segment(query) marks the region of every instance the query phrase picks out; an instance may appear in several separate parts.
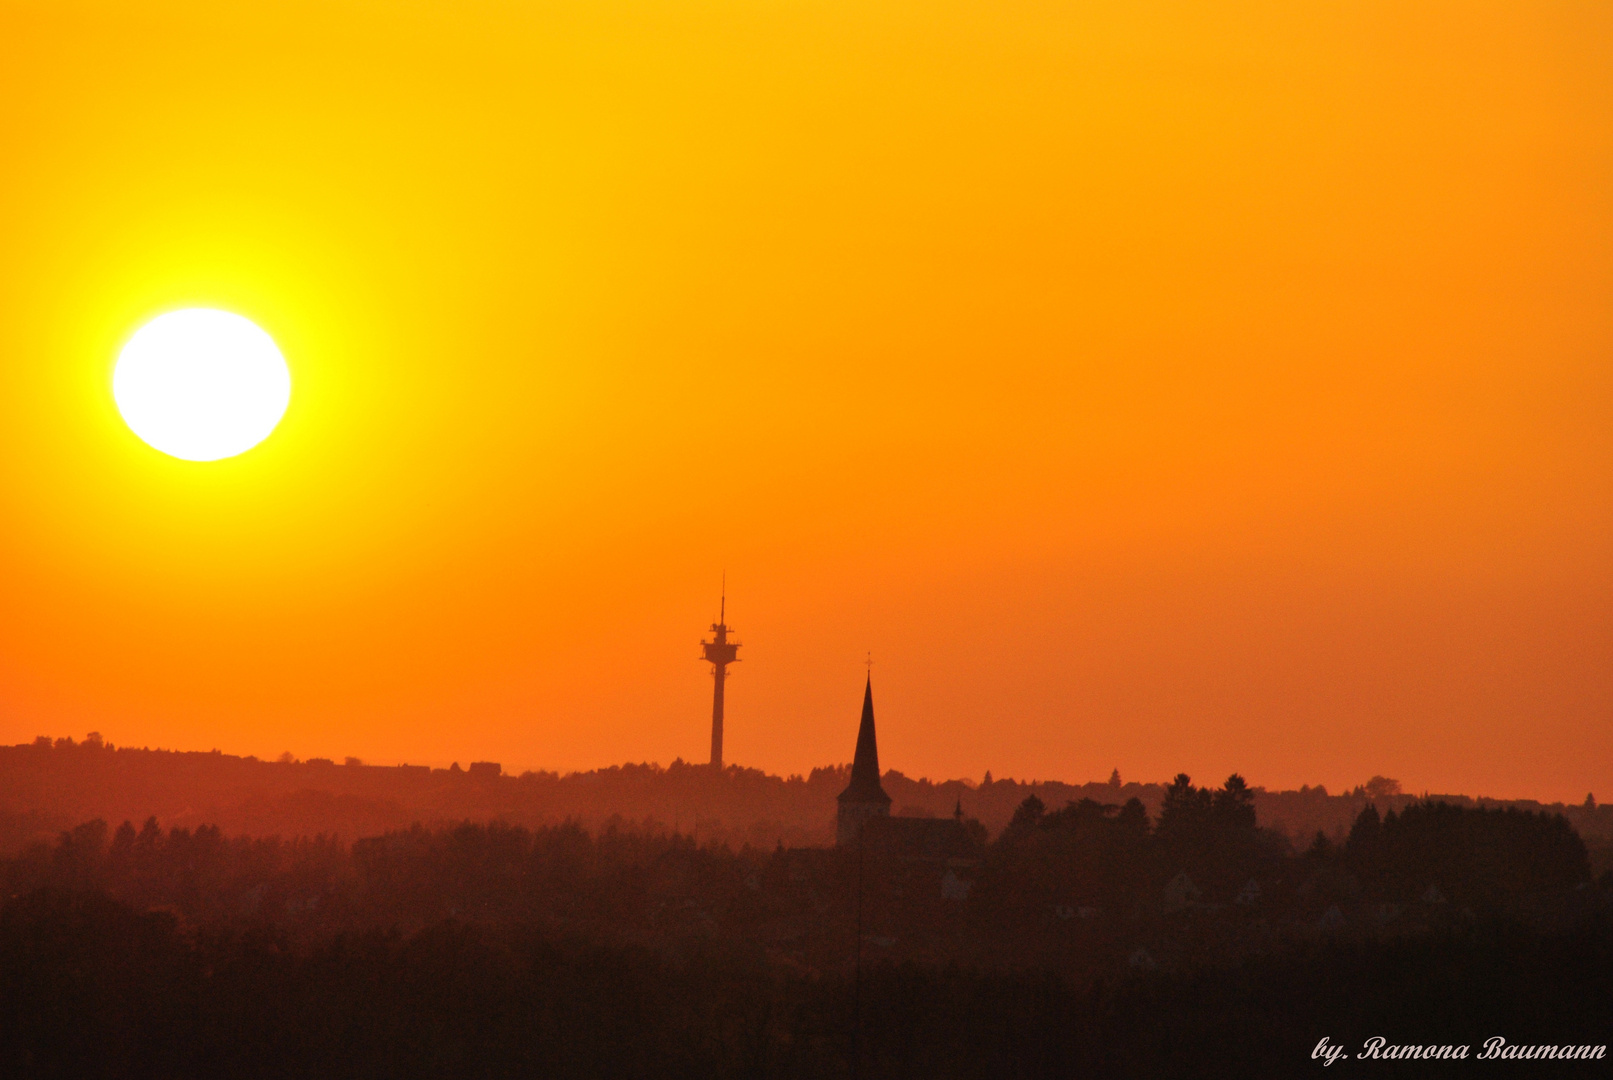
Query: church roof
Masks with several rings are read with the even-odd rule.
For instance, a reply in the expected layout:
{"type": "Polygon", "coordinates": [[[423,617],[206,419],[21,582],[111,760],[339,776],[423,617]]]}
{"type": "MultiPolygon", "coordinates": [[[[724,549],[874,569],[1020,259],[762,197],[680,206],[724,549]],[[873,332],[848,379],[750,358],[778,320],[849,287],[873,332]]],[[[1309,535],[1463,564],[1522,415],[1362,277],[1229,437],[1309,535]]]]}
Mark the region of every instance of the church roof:
{"type": "Polygon", "coordinates": [[[892,801],[881,786],[870,677],[866,687],[850,783],[837,799],[843,803],[881,803],[887,805],[892,801]]]}
{"type": "Polygon", "coordinates": [[[963,823],[954,818],[880,817],[870,818],[863,826],[862,839],[870,848],[892,854],[901,859],[927,861],[963,859],[978,860],[983,853],[981,842],[971,835],[963,823]]]}

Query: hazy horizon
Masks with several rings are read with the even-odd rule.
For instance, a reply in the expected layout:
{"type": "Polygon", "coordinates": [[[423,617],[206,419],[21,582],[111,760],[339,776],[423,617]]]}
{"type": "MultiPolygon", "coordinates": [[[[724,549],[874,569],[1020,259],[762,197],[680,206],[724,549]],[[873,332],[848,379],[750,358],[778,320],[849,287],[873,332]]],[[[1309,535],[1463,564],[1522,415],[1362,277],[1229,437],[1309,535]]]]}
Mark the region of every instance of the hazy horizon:
{"type": "MultiPolygon", "coordinates": [[[[104,743],[115,747],[174,753],[221,753],[275,763],[284,754],[291,753],[295,764],[323,761],[345,766],[346,758],[357,758],[362,765],[386,768],[408,765],[448,770],[455,764],[466,770],[474,762],[492,761],[500,766],[503,777],[517,778],[526,772],[566,775],[604,771],[625,766],[649,766],[663,770],[680,761],[689,767],[708,767],[696,756],[675,758],[665,761],[638,759],[573,766],[546,763],[515,763],[469,754],[437,760],[373,757],[337,752],[300,754],[290,747],[273,754],[211,746],[205,748],[124,743],[103,732],[96,731],[104,743]]],[[[1358,779],[1338,782],[1307,781],[1291,784],[1273,784],[1245,775],[1245,779],[1253,789],[1277,792],[1295,791],[1305,788],[1322,788],[1330,795],[1346,794],[1376,779],[1390,779],[1399,785],[1405,796],[1444,795],[1501,801],[1532,800],[1545,804],[1580,805],[1585,795],[1558,797],[1536,793],[1504,793],[1439,789],[1407,783],[1390,771],[1379,771],[1358,779]]],[[[975,773],[943,776],[916,773],[888,761],[882,761],[882,773],[899,772],[909,780],[940,785],[958,783],[978,787],[989,774],[994,782],[1014,782],[1021,785],[1062,784],[1072,787],[1110,784],[1110,775],[1082,778],[1041,773],[1020,775],[987,768],[975,773]]],[[[1218,784],[1230,774],[1213,776],[1186,768],[1159,777],[1128,774],[1116,767],[1110,771],[1120,771],[1122,785],[1168,786],[1178,773],[1186,772],[1200,783],[1218,784]]],[[[842,761],[820,762],[802,769],[774,770],[731,759],[724,766],[745,770],[754,769],[766,775],[786,779],[795,776],[805,776],[818,769],[850,768],[850,754],[842,761]]],[[[42,732],[34,738],[70,738],[82,743],[80,736],[52,736],[42,732]]]]}

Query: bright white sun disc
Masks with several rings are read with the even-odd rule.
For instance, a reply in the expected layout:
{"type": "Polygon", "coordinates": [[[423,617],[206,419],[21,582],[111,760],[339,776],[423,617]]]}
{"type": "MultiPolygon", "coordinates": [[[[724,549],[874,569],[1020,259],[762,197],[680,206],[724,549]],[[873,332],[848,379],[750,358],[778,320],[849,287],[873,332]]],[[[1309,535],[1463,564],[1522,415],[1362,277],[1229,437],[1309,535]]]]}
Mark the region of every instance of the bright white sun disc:
{"type": "Polygon", "coordinates": [[[290,399],[290,374],[282,354],[268,334],[243,316],[215,309],[195,308],[169,312],[152,320],[135,333],[121,351],[113,373],[113,396],[124,421],[147,444],[171,456],[192,461],[211,461],[238,455],[258,444],[272,432],[284,414],[290,399]]]}

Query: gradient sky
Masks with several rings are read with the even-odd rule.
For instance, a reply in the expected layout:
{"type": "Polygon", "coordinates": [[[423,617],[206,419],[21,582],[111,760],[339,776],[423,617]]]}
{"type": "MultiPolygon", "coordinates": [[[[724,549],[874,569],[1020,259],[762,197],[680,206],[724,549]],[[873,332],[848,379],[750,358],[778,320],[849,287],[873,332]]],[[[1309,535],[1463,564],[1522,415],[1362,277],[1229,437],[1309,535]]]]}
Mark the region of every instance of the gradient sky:
{"type": "Polygon", "coordinates": [[[569,0],[546,2],[0,3],[0,742],[98,730],[118,744],[562,769],[706,755],[710,680],[697,648],[725,569],[743,651],[729,688],[728,759],[786,773],[851,757],[866,649],[873,652],[883,763],[913,775],[1081,779],[1245,776],[1264,786],[1353,785],[1382,772],[1417,790],[1613,801],[1613,7],[1604,2],[962,2],[958,0],[569,0]],[[195,304],[244,313],[275,336],[293,369],[293,402],[277,434],[243,457],[204,465],[162,457],[121,424],[109,391],[117,348],[148,317],[195,304]]]}

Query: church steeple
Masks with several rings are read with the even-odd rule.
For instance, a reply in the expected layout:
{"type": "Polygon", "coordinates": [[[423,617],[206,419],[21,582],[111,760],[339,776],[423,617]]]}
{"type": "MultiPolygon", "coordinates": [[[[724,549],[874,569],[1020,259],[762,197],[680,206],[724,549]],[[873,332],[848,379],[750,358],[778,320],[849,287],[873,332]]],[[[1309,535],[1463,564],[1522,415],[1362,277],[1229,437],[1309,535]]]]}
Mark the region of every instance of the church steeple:
{"type": "Polygon", "coordinates": [[[870,676],[866,686],[850,783],[839,797],[839,801],[871,801],[889,804],[891,800],[883,790],[881,783],[870,676]]]}
{"type": "Polygon", "coordinates": [[[843,846],[856,841],[866,820],[872,817],[888,817],[891,800],[881,785],[870,675],[866,685],[851,777],[848,786],[838,797],[839,804],[837,842],[843,846]]]}

